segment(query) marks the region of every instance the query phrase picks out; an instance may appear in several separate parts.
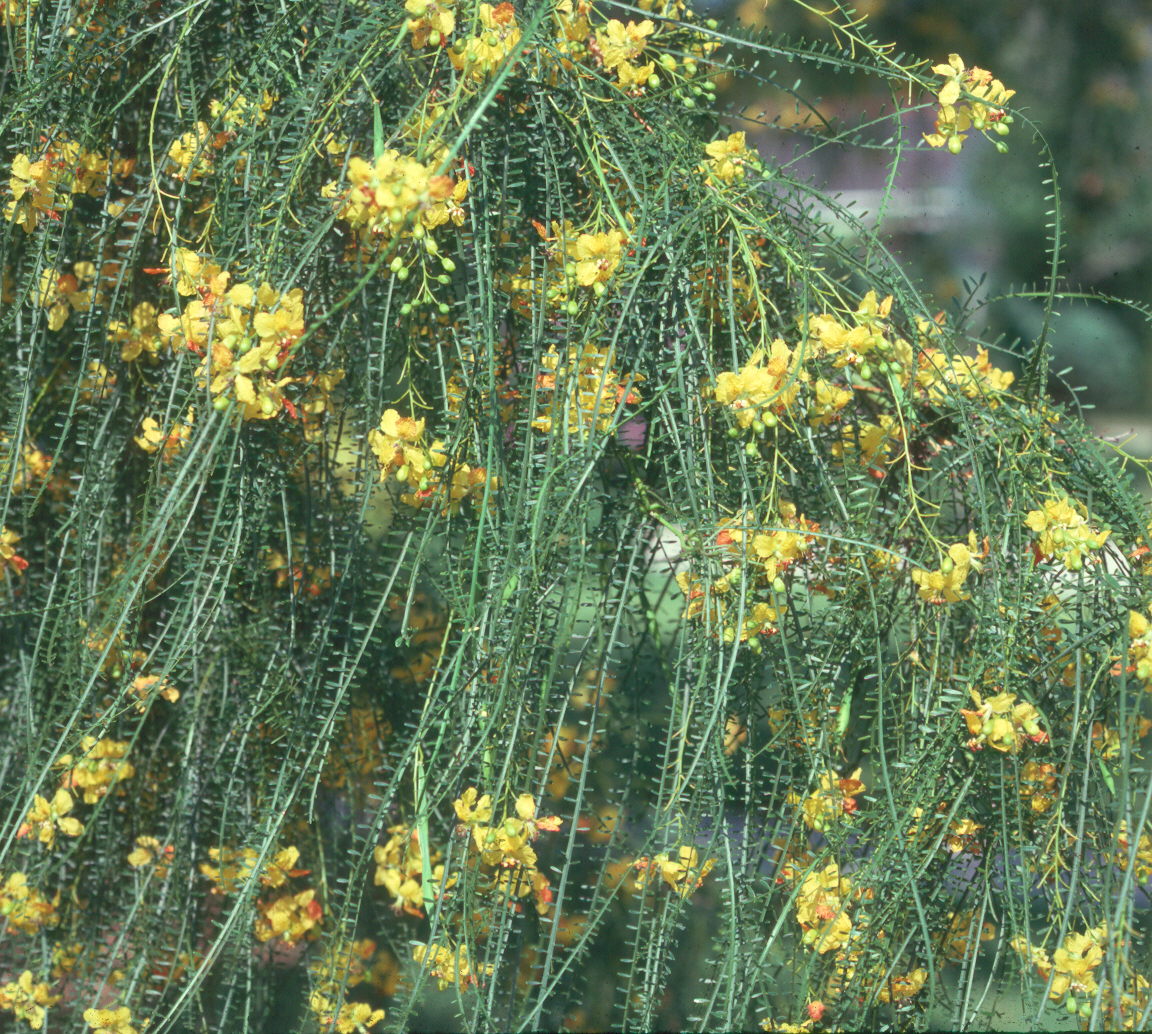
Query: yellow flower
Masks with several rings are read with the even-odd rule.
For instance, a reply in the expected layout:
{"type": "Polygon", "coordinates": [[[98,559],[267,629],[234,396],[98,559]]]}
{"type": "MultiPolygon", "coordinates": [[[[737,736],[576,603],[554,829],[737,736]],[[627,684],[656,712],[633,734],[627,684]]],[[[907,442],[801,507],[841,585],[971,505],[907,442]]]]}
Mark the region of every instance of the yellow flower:
{"type": "Polygon", "coordinates": [[[715,401],[732,409],[739,428],[747,429],[757,421],[763,421],[768,414],[786,409],[795,400],[801,384],[808,379],[807,373],[800,368],[793,353],[782,339],[775,339],[768,354],[762,349],[757,349],[739,373],[721,372],[717,378],[713,393],[715,401]]]}
{"type": "Polygon", "coordinates": [[[969,692],[975,706],[973,710],[961,709],[960,713],[964,718],[971,738],[966,745],[972,750],[978,750],[987,745],[1003,753],[1017,753],[1026,739],[1038,744],[1047,742],[1049,735],[1040,728],[1041,715],[1034,706],[1026,702],[1017,703],[1016,694],[1001,692],[986,699],[974,688],[969,692]]]}
{"type": "Polygon", "coordinates": [[[151,302],[139,302],[133,309],[129,324],[119,320],[110,320],[107,325],[107,336],[109,341],[121,347],[121,360],[131,363],[143,355],[151,359],[157,357],[164,345],[157,322],[157,309],[151,302]]]}
{"type": "Polygon", "coordinates": [[[912,581],[917,585],[920,597],[929,602],[938,604],[958,602],[970,598],[963,586],[971,572],[981,570],[977,558],[975,533],[970,533],[968,543],[956,543],[949,547],[947,556],[936,571],[914,569],[911,573],[912,581]]]}
{"type": "Polygon", "coordinates": [[[879,993],[879,1001],[886,1003],[904,1000],[913,997],[920,992],[927,980],[928,973],[923,967],[919,967],[905,975],[891,977],[882,987],[879,993]]]}
{"type": "MultiPolygon", "coordinates": [[[[988,71],[975,67],[967,68],[958,54],[950,54],[947,63],[933,66],[932,71],[945,80],[937,94],[938,110],[935,133],[923,135],[925,140],[933,148],[946,146],[953,154],[960,153],[967,130],[974,129],[987,135],[992,132],[1000,136],[1006,135],[1012,120],[1003,107],[1016,92],[1008,89],[988,71]]],[[[1005,145],[997,140],[997,150],[1005,150],[1005,145]]]]}
{"type": "Polygon", "coordinates": [[[213,170],[213,152],[216,141],[207,122],[201,120],[196,123],[194,130],[184,133],[172,143],[168,151],[168,173],[180,181],[198,182],[211,174],[213,170]]]}
{"type": "Polygon", "coordinates": [[[342,1005],[337,1015],[334,1010],[334,1004],[328,996],[318,991],[311,994],[309,1004],[322,1030],[330,1030],[334,1023],[337,1034],[362,1034],[378,1024],[386,1017],[383,1009],[373,1009],[369,1004],[347,1002],[342,1005]]]}
{"type": "Polygon", "coordinates": [[[114,1009],[105,1009],[89,1008],[83,1014],[83,1018],[92,1030],[92,1034],[137,1034],[137,1029],[132,1024],[131,1010],[124,1006],[114,1009]]]}
{"type": "Polygon", "coordinates": [[[264,123],[271,108],[279,98],[274,94],[265,90],[257,103],[242,94],[236,94],[226,103],[213,99],[208,106],[213,119],[219,119],[229,129],[252,125],[259,125],[264,123]]]}
{"type": "Polygon", "coordinates": [[[279,936],[288,945],[314,936],[322,918],[322,908],[315,899],[316,891],[309,889],[294,894],[289,893],[273,899],[260,901],[257,905],[258,914],[255,919],[254,936],[262,943],[279,936]]]}
{"type": "Polygon", "coordinates": [[[96,273],[94,264],[90,262],[78,262],[73,264],[73,272],[64,274],[51,267],[42,270],[37,290],[36,302],[49,313],[49,329],[55,331],[63,327],[72,313],[87,311],[93,303],[93,292],[88,286],[94,281],[96,273]]]}
{"type": "Polygon", "coordinates": [[[155,874],[157,878],[163,879],[169,871],[168,863],[173,858],[174,850],[173,845],[164,845],[157,838],[149,836],[137,836],[135,840],[135,847],[127,856],[127,863],[134,868],[141,868],[155,864],[155,874]]]}
{"type": "Polygon", "coordinates": [[[28,561],[16,553],[15,548],[17,543],[21,540],[21,536],[4,525],[0,530],[0,568],[6,577],[8,568],[21,574],[28,566],[28,561]]]}
{"type": "Polygon", "coordinates": [[[596,41],[604,68],[613,70],[624,64],[635,60],[642,54],[650,36],[656,30],[653,21],[646,19],[639,23],[629,21],[626,25],[615,19],[608,21],[604,27],[596,31],[596,41]]]}
{"type": "Polygon", "coordinates": [[[85,827],[77,818],[69,816],[74,804],[73,796],[67,790],[59,788],[51,801],[39,795],[35,795],[33,805],[27,814],[17,833],[18,838],[34,836],[49,849],[54,849],[57,831],[69,837],[79,837],[84,831],[85,827]]]}
{"type": "Polygon", "coordinates": [[[576,266],[575,275],[578,283],[585,287],[593,287],[597,284],[606,284],[622,261],[622,249],[627,239],[622,231],[615,228],[602,233],[581,234],[571,248],[571,256],[576,266]]]}
{"type": "Polygon", "coordinates": [[[449,56],[454,68],[472,79],[481,80],[491,75],[519,43],[521,36],[520,30],[516,23],[515,9],[511,3],[503,2],[495,7],[486,3],[479,4],[478,11],[481,31],[476,36],[460,41],[449,50],[449,56]]]}
{"type": "Polygon", "coordinates": [[[66,769],[62,781],[65,788],[80,791],[85,803],[94,804],[109,792],[113,786],[134,776],[135,768],[130,762],[123,760],[130,747],[130,742],[84,736],[81,743],[83,753],[78,761],[70,754],[62,755],[55,763],[57,767],[66,769]]]}
{"type": "Polygon", "coordinates": [[[48,982],[34,983],[33,973],[26,969],[16,980],[0,987],[0,1010],[14,1013],[14,1019],[25,1021],[32,1030],[37,1031],[43,1029],[47,1008],[57,1003],[61,996],[50,994],[48,982]]]}
{"type": "Polygon", "coordinates": [[[1026,525],[1040,536],[1035,546],[1042,557],[1059,559],[1068,570],[1079,570],[1090,553],[1101,548],[1111,533],[1107,530],[1100,532],[1089,526],[1087,509],[1079,502],[1064,496],[1044,503],[1041,509],[1030,511],[1025,518],[1026,525]]]}
{"type": "Polygon", "coordinates": [[[848,941],[852,931],[852,923],[847,911],[847,900],[851,892],[851,880],[840,876],[838,865],[832,861],[822,871],[809,873],[802,882],[796,902],[796,917],[803,930],[803,943],[821,955],[839,949],[848,941]]]}
{"type": "Polygon", "coordinates": [[[746,147],[746,133],[741,131],[730,134],[725,140],[714,141],[706,145],[705,149],[709,160],[699,165],[699,171],[703,173],[711,184],[730,183],[743,179],[746,166],[756,163],[757,154],[746,147]]]}
{"type": "Polygon", "coordinates": [[[831,770],[824,771],[819,777],[816,789],[805,798],[791,791],[787,796],[788,803],[799,806],[805,824],[812,830],[823,832],[857,811],[856,797],[868,788],[859,778],[861,770],[857,769],[850,776],[843,778],[831,770]]]}
{"type": "Polygon", "coordinates": [[[660,853],[650,860],[646,858],[638,859],[633,865],[642,873],[637,879],[637,886],[643,886],[652,872],[657,873],[668,887],[685,899],[703,884],[705,878],[716,864],[717,859],[711,858],[701,863],[697,849],[689,844],[677,848],[673,853],[660,853]]]}
{"type": "Polygon", "coordinates": [[[491,975],[494,966],[485,965],[475,968],[469,957],[467,946],[462,944],[454,949],[440,944],[430,945],[415,942],[412,947],[412,956],[415,961],[426,968],[437,980],[441,991],[455,984],[461,991],[477,985],[480,977],[491,975]]]}
{"type": "Polygon", "coordinates": [[[59,900],[59,892],[51,902],[37,890],[29,885],[26,874],[18,872],[11,874],[0,888],[0,916],[7,920],[11,928],[31,935],[42,927],[58,925],[59,916],[56,910],[59,900]]]}
{"type": "Polygon", "coordinates": [[[165,433],[156,418],[147,417],[142,421],[140,433],[133,438],[134,443],[144,451],[150,454],[161,452],[164,461],[169,462],[181,452],[190,438],[194,417],[194,409],[189,407],[183,422],[174,422],[170,429],[165,433]]]}
{"type": "Polygon", "coordinates": [[[411,45],[413,49],[421,49],[429,45],[439,47],[455,30],[455,16],[451,9],[455,4],[455,0],[405,0],[405,10],[411,16],[407,22],[407,30],[411,37],[411,45]]]}

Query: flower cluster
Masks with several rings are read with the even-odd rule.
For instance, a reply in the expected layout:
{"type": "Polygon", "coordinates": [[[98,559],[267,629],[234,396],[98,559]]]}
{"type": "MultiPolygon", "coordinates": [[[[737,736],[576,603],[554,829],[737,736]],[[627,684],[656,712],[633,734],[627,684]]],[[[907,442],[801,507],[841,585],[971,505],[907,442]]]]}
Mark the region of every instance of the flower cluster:
{"type": "Polygon", "coordinates": [[[110,176],[121,177],[131,172],[135,162],[114,155],[110,158],[98,152],[89,151],[65,134],[57,132],[52,139],[41,137],[45,147],[40,157],[33,162],[25,152],[17,153],[12,162],[9,190],[13,198],[5,204],[4,217],[7,221],[19,224],[26,233],[33,233],[42,217],[58,221],[63,213],[72,207],[72,195],[103,196],[110,176]]]}
{"type": "Polygon", "coordinates": [[[638,871],[637,886],[643,887],[652,876],[657,875],[671,891],[686,899],[703,884],[704,880],[718,861],[714,857],[702,861],[695,846],[683,845],[670,852],[663,852],[651,858],[639,858],[633,864],[638,871]]]}
{"type": "Polygon", "coordinates": [[[86,804],[95,804],[119,783],[135,776],[135,767],[131,762],[124,760],[130,749],[130,743],[106,738],[97,739],[92,736],[84,736],[81,742],[82,752],[77,756],[70,754],[61,755],[54,764],[65,771],[62,778],[62,786],[69,790],[78,791],[86,804]]]}
{"type": "Polygon", "coordinates": [[[267,284],[231,283],[231,273],[185,249],[178,249],[174,261],[179,295],[196,295],[179,314],[163,313],[155,319],[160,340],[174,350],[185,349],[203,357],[195,373],[200,387],[209,389],[215,409],[224,410],[235,405],[242,420],[269,420],[285,410],[294,415],[296,406],[284,396],[285,387],[301,379],[280,375],[294,354],[294,345],[304,333],[304,294],[298,287],[282,294],[267,284]]]}
{"type": "Polygon", "coordinates": [[[388,829],[389,839],[385,844],[376,846],[373,855],[375,864],[374,885],[383,887],[391,897],[393,910],[418,917],[424,916],[425,897],[431,900],[437,897],[445,887],[444,867],[439,852],[432,852],[427,860],[428,870],[432,877],[430,886],[424,886],[423,879],[425,862],[418,832],[405,825],[396,825],[388,829]]]}
{"type": "Polygon", "coordinates": [[[778,413],[783,412],[795,401],[802,383],[807,380],[807,373],[800,366],[795,355],[783,340],[776,339],[769,350],[757,349],[740,371],[720,373],[711,394],[715,401],[732,411],[738,428],[760,431],[765,427],[775,426],[778,413]]]}
{"type": "Polygon", "coordinates": [[[17,832],[17,837],[33,837],[49,849],[55,847],[57,832],[69,837],[79,837],[84,831],[84,824],[78,819],[70,814],[74,806],[74,798],[68,790],[59,787],[51,801],[38,794],[34,797],[33,804],[17,832]]]}
{"type": "MultiPolygon", "coordinates": [[[[434,155],[427,163],[388,148],[370,162],[356,155],[348,160],[346,187],[333,180],[323,188],[322,194],[337,201],[337,217],[349,224],[361,246],[373,253],[391,248],[399,239],[426,239],[430,232],[449,223],[460,226],[464,218],[463,202],[468,192],[468,180],[435,171],[442,159],[434,155]]],[[[401,281],[407,278],[407,268],[398,254],[389,268],[401,281]]]]}
{"type": "Polygon", "coordinates": [[[979,558],[985,554],[978,551],[975,533],[970,533],[968,543],[956,543],[950,546],[938,570],[914,569],[911,573],[912,580],[917,587],[920,597],[926,601],[937,604],[958,602],[970,598],[964,587],[970,572],[980,570],[979,558]]]}
{"type": "Polygon", "coordinates": [[[387,409],[381,417],[379,428],[369,432],[369,445],[379,464],[381,482],[391,477],[409,490],[400,494],[400,501],[413,507],[438,506],[445,513],[457,514],[465,501],[482,502],[486,493],[495,492],[499,486],[498,478],[488,476],[485,469],[464,463],[452,464],[443,442],[438,439],[426,444],[424,437],[425,420],[402,416],[396,409],[387,409]]]}
{"type": "Polygon", "coordinates": [[[1050,982],[1049,997],[1057,1002],[1069,995],[1094,995],[1099,988],[1094,973],[1104,960],[1104,943],[1106,939],[1106,928],[1101,926],[1082,932],[1069,932],[1050,958],[1048,952],[1032,945],[1022,936],[1012,938],[1011,947],[1035,966],[1041,977],[1050,982]]]}
{"type": "Polygon", "coordinates": [[[481,796],[475,788],[469,788],[453,803],[460,829],[469,834],[479,863],[489,875],[491,891],[512,906],[520,899],[533,896],[538,914],[547,915],[551,909],[552,894],[548,878],[537,868],[537,856],[532,845],[541,832],[557,832],[562,823],[558,816],[537,816],[537,803],[531,795],[521,793],[513,803],[513,812],[496,825],[489,824],[493,816],[492,798],[487,793],[481,796]]]}
{"type": "Polygon", "coordinates": [[[821,870],[811,872],[802,879],[796,898],[796,918],[802,929],[804,945],[822,955],[842,948],[848,941],[853,925],[849,910],[852,888],[851,879],[841,876],[838,864],[832,861],[821,870]]]}
{"type": "Polygon", "coordinates": [[[1069,570],[1079,570],[1090,555],[1101,548],[1110,535],[1110,530],[1097,531],[1090,524],[1086,507],[1078,501],[1065,496],[1046,501],[1040,509],[1030,511],[1025,518],[1026,525],[1039,536],[1034,546],[1038,559],[1057,559],[1069,570]]]}
{"type": "Polygon", "coordinates": [[[620,417],[616,414],[621,405],[638,403],[641,399],[634,385],[645,378],[639,373],[622,378],[614,366],[613,349],[589,345],[569,347],[567,361],[563,365],[554,345],[539,361],[541,372],[537,374],[538,414],[532,421],[532,427],[545,432],[560,430],[569,435],[582,439],[589,437],[594,431],[603,434],[614,434],[620,417]]]}
{"type": "Polygon", "coordinates": [[[25,969],[16,980],[0,986],[0,1011],[11,1012],[14,1019],[24,1021],[33,1030],[41,1030],[44,1026],[48,1008],[60,1001],[61,996],[50,994],[50,985],[46,982],[35,982],[33,973],[25,969]]]}
{"type": "Polygon", "coordinates": [[[1002,753],[1018,753],[1026,741],[1041,744],[1048,742],[1048,734],[1040,727],[1042,718],[1035,706],[1025,701],[1017,702],[1017,694],[1003,692],[984,698],[976,689],[969,689],[974,709],[960,709],[970,735],[967,745],[970,750],[980,750],[986,745],[1002,753]]]}
{"type": "Polygon", "coordinates": [[[747,168],[757,168],[759,164],[757,153],[746,146],[746,133],[741,131],[730,134],[726,139],[714,141],[706,145],[705,149],[708,159],[697,168],[711,185],[736,183],[743,179],[747,168]]]}
{"type": "MultiPolygon", "coordinates": [[[[933,148],[946,147],[954,154],[960,153],[968,130],[976,130],[990,139],[992,134],[1002,137],[1008,134],[1012,118],[1004,108],[1016,91],[1008,89],[988,71],[975,67],[966,67],[959,54],[950,54],[947,63],[933,66],[932,71],[945,80],[937,94],[938,109],[935,132],[923,135],[925,140],[933,148]]],[[[1006,147],[1002,140],[995,140],[997,150],[1004,151],[1006,147]]]]}
{"type": "Polygon", "coordinates": [[[505,1],[494,7],[486,3],[479,3],[477,13],[479,22],[476,35],[456,41],[449,50],[450,59],[454,67],[471,80],[482,81],[490,77],[502,64],[520,42],[521,32],[517,23],[513,4],[505,1]]]}
{"type": "Polygon", "coordinates": [[[30,935],[45,927],[58,925],[59,920],[58,908],[60,896],[58,891],[51,901],[28,882],[27,875],[21,871],[10,874],[0,887],[0,915],[13,929],[30,935]]]}
{"type": "Polygon", "coordinates": [[[453,985],[462,991],[478,985],[481,978],[492,975],[494,968],[491,964],[475,965],[471,959],[466,944],[454,946],[437,943],[433,944],[415,943],[412,947],[412,958],[436,978],[441,991],[453,985]]]}
{"type": "Polygon", "coordinates": [[[806,796],[790,791],[786,798],[789,804],[798,806],[805,825],[811,830],[823,833],[836,824],[842,822],[857,811],[858,805],[856,797],[868,788],[860,779],[861,769],[856,769],[850,776],[843,777],[827,769],[818,776],[816,789],[806,796]]]}

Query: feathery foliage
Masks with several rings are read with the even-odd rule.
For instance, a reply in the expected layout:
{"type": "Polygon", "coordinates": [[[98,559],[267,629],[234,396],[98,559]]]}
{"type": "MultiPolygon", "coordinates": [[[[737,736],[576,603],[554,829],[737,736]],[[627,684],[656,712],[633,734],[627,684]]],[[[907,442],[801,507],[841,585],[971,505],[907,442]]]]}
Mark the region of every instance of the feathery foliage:
{"type": "MultiPolygon", "coordinates": [[[[0,439],[4,645],[0,658],[0,1008],[32,1030],[180,1031],[937,1028],[1049,1023],[1059,1005],[1091,1027],[1147,1028],[1151,781],[1144,755],[1152,656],[1146,507],[1105,445],[1043,397],[1044,340],[1017,385],[957,318],[935,317],[874,232],[846,244],[820,221],[832,200],[750,147],[751,119],[719,127],[716,82],[745,73],[801,99],[806,66],[883,81],[898,107],[857,126],[797,125],[797,142],[887,148],[896,170],[919,112],[934,112],[942,164],[1003,143],[1012,93],[982,70],[897,57],[847,11],[829,13],[830,43],[724,30],[673,0],[604,7],[582,0],[492,5],[461,0],[191,3],[7,1],[0,9],[9,57],[0,86],[5,163],[0,373],[9,386],[0,439]]],[[[1056,218],[1048,307],[1059,297],[1056,218]]]]}

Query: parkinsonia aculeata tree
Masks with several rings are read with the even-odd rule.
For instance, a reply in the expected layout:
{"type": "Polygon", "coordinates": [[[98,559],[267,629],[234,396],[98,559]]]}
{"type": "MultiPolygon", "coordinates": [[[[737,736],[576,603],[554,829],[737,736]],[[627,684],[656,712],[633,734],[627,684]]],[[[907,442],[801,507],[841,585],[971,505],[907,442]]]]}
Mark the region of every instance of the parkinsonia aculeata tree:
{"type": "Polygon", "coordinates": [[[1036,148],[1052,194],[1051,282],[1016,293],[1059,302],[1060,209],[1055,171],[1007,87],[960,57],[904,58],[843,10],[828,12],[823,43],[725,29],[676,2],[300,2],[5,2],[0,9],[8,55],[0,85],[4,154],[0,585],[0,1011],[17,1029],[134,1032],[594,1029],[910,1029],[1050,1022],[1063,1007],[1088,1026],[1148,1028],[1147,886],[1152,870],[1146,740],[1152,661],[1146,505],[1105,445],[1045,397],[1045,340],[1023,343],[1019,370],[966,330],[971,312],[936,313],[875,232],[755,145],[865,148],[885,155],[891,182],[914,147],[941,163],[996,160],[1007,139],[1036,148]],[[870,82],[891,104],[852,125],[804,118],[811,70],[870,82]],[[798,115],[776,129],[716,100],[735,80],[787,98],[798,115]]]}

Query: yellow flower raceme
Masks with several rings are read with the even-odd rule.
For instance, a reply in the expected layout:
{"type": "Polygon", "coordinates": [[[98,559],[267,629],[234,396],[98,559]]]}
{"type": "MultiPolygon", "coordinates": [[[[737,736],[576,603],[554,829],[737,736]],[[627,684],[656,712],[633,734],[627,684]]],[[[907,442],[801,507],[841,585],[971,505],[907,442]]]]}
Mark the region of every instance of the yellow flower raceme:
{"type": "Polygon", "coordinates": [[[731,133],[725,140],[717,140],[706,145],[705,150],[709,159],[697,168],[712,185],[729,184],[743,179],[746,167],[758,165],[756,152],[747,148],[745,131],[731,133]]]}
{"type": "Polygon", "coordinates": [[[213,134],[207,122],[201,120],[196,123],[194,129],[180,135],[169,147],[167,172],[178,180],[196,183],[210,176],[214,170],[214,152],[223,146],[224,141],[220,140],[217,134],[213,134]]]}
{"type": "MultiPolygon", "coordinates": [[[[932,71],[945,80],[937,94],[938,108],[935,132],[924,135],[924,139],[932,148],[946,147],[954,154],[959,154],[968,130],[973,129],[987,136],[991,133],[1001,136],[1007,135],[1012,119],[1003,108],[1016,91],[1005,88],[1003,83],[986,70],[975,67],[967,68],[958,54],[951,54],[947,63],[933,66],[932,71]]],[[[999,139],[996,144],[998,150],[1006,150],[1006,146],[999,139]]]]}
{"type": "Polygon", "coordinates": [[[820,775],[815,790],[806,797],[791,791],[787,796],[788,803],[799,807],[804,821],[808,828],[818,832],[823,832],[856,812],[857,808],[856,796],[868,788],[859,778],[862,770],[856,769],[850,776],[841,778],[836,772],[827,770],[820,775]]]}
{"type": "Polygon", "coordinates": [[[28,566],[28,561],[16,553],[16,544],[21,541],[21,536],[4,525],[0,530],[0,569],[6,578],[9,569],[19,574],[26,570],[28,566]]]}
{"type": "Polygon", "coordinates": [[[756,350],[747,363],[739,372],[722,372],[717,378],[712,394],[716,402],[729,408],[734,413],[737,426],[747,430],[756,422],[775,423],[775,413],[784,411],[795,401],[801,385],[808,380],[807,372],[800,367],[793,352],[782,339],[776,339],[767,353],[762,349],[756,350]]]}
{"type": "Polygon", "coordinates": [[[1039,744],[1047,742],[1049,737],[1040,726],[1041,716],[1033,705],[1023,701],[1018,703],[1016,694],[1001,692],[985,699],[976,689],[970,689],[969,693],[975,706],[970,710],[961,708],[960,713],[964,718],[971,738],[967,744],[970,750],[978,750],[986,745],[1003,753],[1018,753],[1026,740],[1039,744]]]}
{"type": "Polygon", "coordinates": [[[1025,518],[1025,524],[1039,536],[1035,548],[1042,558],[1057,558],[1068,570],[1079,570],[1091,553],[1101,548],[1111,533],[1107,530],[1097,532],[1089,524],[1087,509],[1080,503],[1066,496],[1044,502],[1041,509],[1030,511],[1025,518]]]}
{"type": "Polygon", "coordinates": [[[0,1011],[13,1013],[13,1019],[24,1021],[32,1031],[43,1030],[48,1008],[60,1001],[61,996],[50,994],[50,985],[46,982],[35,983],[32,971],[24,970],[16,980],[0,986],[0,1011]]]}
{"type": "Polygon", "coordinates": [[[425,968],[437,979],[440,989],[444,990],[454,985],[461,991],[478,985],[480,978],[491,975],[494,967],[488,964],[476,967],[469,957],[467,946],[462,944],[455,948],[439,944],[430,945],[416,942],[412,947],[412,958],[425,968]]]}
{"type": "Polygon", "coordinates": [[[58,891],[51,901],[29,884],[25,873],[16,872],[9,875],[0,888],[0,915],[13,929],[23,933],[32,934],[44,927],[56,926],[60,919],[57,909],[60,896],[58,891]]]}
{"type": "Polygon", "coordinates": [[[984,554],[977,552],[975,533],[970,533],[968,543],[956,543],[949,547],[947,555],[937,570],[913,569],[911,577],[922,599],[937,604],[958,602],[970,598],[963,587],[971,571],[980,571],[980,564],[977,558],[984,554]]]}
{"type": "Polygon", "coordinates": [[[701,862],[697,849],[690,845],[682,845],[673,852],[660,853],[651,859],[642,858],[633,863],[640,872],[636,882],[638,886],[643,886],[652,875],[658,875],[670,889],[683,898],[687,898],[701,885],[718,860],[713,858],[701,862]]]}
{"type": "Polygon", "coordinates": [[[540,402],[539,414],[532,422],[532,428],[546,432],[559,430],[582,439],[587,437],[594,431],[604,434],[614,434],[618,423],[617,410],[623,404],[636,404],[642,399],[634,386],[645,378],[637,373],[622,378],[615,368],[613,351],[590,344],[583,347],[573,346],[569,348],[567,362],[562,365],[554,345],[539,359],[542,372],[537,375],[537,386],[540,402]]]}
{"type": "Polygon", "coordinates": [[[796,901],[796,917],[803,930],[803,943],[820,954],[836,951],[847,943],[852,931],[852,921],[848,913],[848,900],[852,891],[851,880],[841,876],[837,863],[831,862],[820,871],[809,873],[802,882],[796,901]]]}
{"type": "Polygon", "coordinates": [[[35,795],[33,804],[17,833],[17,837],[33,837],[50,849],[55,847],[57,831],[69,837],[79,837],[84,831],[84,824],[76,818],[70,815],[74,805],[74,798],[65,788],[59,788],[55,793],[51,801],[39,795],[35,795]]]}
{"type": "Polygon", "coordinates": [[[85,803],[94,804],[108,793],[111,788],[135,775],[135,768],[131,762],[124,760],[130,748],[130,742],[86,736],[81,740],[82,754],[77,758],[70,754],[62,755],[56,762],[56,767],[65,769],[61,784],[67,789],[79,791],[85,803]]]}
{"type": "Polygon", "coordinates": [[[1099,988],[1093,972],[1103,963],[1103,943],[1107,928],[1101,926],[1082,933],[1069,932],[1061,945],[1050,958],[1044,949],[1034,947],[1023,937],[1016,937],[1010,942],[1013,949],[1035,965],[1040,976],[1051,981],[1049,997],[1057,1002],[1069,993],[1087,995],[1094,995],[1099,988]]]}
{"type": "Polygon", "coordinates": [[[96,267],[90,262],[73,263],[72,272],[63,274],[53,267],[42,270],[37,290],[36,302],[49,313],[49,329],[54,331],[62,328],[73,312],[87,312],[94,303],[101,300],[98,294],[94,296],[90,286],[96,278],[96,267]]]}
{"type": "Polygon", "coordinates": [[[985,400],[991,408],[998,404],[997,395],[1007,392],[1014,380],[1014,373],[997,369],[990,361],[987,348],[977,347],[977,357],[955,356],[949,360],[945,354],[936,348],[926,347],[920,352],[918,369],[916,373],[916,384],[931,404],[937,405],[947,401],[951,392],[958,392],[968,398],[985,400]]]}
{"type": "Polygon", "coordinates": [[[83,1019],[91,1029],[91,1034],[138,1034],[138,1030],[133,1024],[131,1010],[127,1007],[123,1006],[113,1009],[88,1008],[83,1014],[83,1019]]]}
{"type": "Polygon", "coordinates": [[[494,7],[486,2],[478,5],[479,24],[477,35],[458,41],[449,51],[450,60],[455,68],[469,79],[482,80],[489,77],[511,53],[521,39],[521,32],[517,24],[514,6],[509,2],[503,2],[494,7]]]}
{"type": "Polygon", "coordinates": [[[265,942],[277,937],[290,945],[315,936],[322,917],[322,908],[316,899],[316,890],[309,889],[296,893],[288,893],[269,900],[262,900],[257,903],[257,913],[254,926],[254,935],[258,941],[265,942]]]}
{"type": "Polygon", "coordinates": [[[456,0],[405,0],[405,10],[410,16],[406,24],[413,49],[421,49],[427,46],[438,47],[455,31],[455,16],[452,9],[455,5],[456,0]]]}
{"type": "MultiPolygon", "coordinates": [[[[71,194],[82,194],[97,197],[105,192],[110,163],[106,157],[86,150],[65,134],[59,134],[47,144],[41,158],[33,162],[26,153],[19,153],[13,158],[9,188],[12,198],[5,206],[4,219],[19,224],[26,233],[33,233],[41,218],[56,220],[72,205],[71,194]]],[[[115,175],[128,169],[124,163],[117,161],[111,165],[115,175]]]]}

